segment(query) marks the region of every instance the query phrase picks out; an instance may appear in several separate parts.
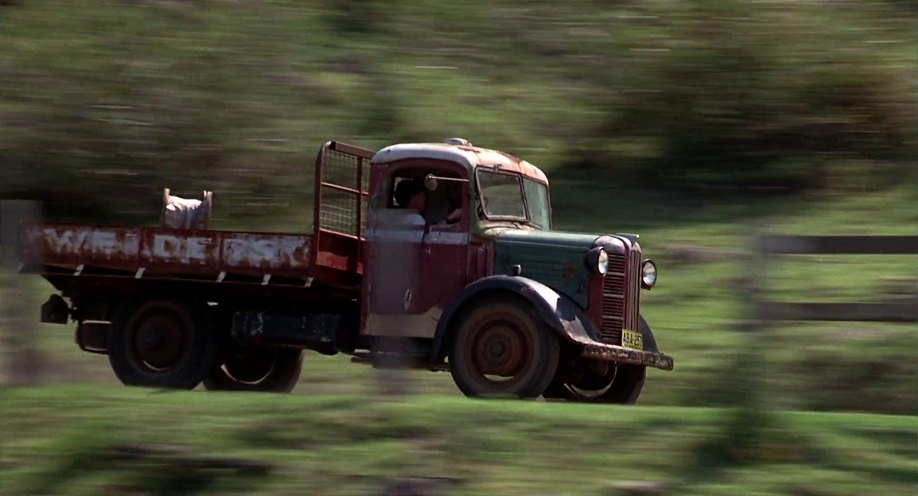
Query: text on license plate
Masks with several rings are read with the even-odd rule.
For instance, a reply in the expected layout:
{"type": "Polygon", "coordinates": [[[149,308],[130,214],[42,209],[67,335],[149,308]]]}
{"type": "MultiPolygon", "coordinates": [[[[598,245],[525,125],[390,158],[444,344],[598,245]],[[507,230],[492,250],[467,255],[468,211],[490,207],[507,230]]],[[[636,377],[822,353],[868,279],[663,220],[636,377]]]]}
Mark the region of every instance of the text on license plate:
{"type": "Polygon", "coordinates": [[[643,350],[643,335],[639,332],[628,329],[622,329],[622,346],[628,348],[639,350],[643,350]]]}

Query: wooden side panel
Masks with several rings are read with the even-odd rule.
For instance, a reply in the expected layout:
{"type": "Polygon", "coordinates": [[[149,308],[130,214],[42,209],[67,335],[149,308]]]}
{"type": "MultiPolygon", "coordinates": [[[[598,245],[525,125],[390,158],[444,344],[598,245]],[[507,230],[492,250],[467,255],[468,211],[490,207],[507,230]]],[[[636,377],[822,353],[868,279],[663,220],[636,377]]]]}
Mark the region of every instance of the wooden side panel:
{"type": "Polygon", "coordinates": [[[301,271],[307,269],[309,262],[310,238],[306,236],[288,235],[272,235],[237,233],[224,233],[222,241],[222,269],[227,270],[238,268],[273,270],[294,270],[301,271]]]}
{"type": "Polygon", "coordinates": [[[36,251],[41,254],[44,263],[72,265],[84,264],[101,265],[116,268],[136,266],[140,243],[140,233],[138,229],[122,228],[107,228],[67,225],[31,225],[24,228],[21,249],[25,251],[36,251]]]}
{"type": "Polygon", "coordinates": [[[44,264],[68,267],[84,266],[105,269],[134,271],[143,267],[148,273],[159,272],[185,274],[216,275],[221,272],[303,277],[308,270],[311,238],[305,235],[209,231],[195,231],[171,229],[117,228],[65,225],[27,226],[23,233],[24,239],[23,250],[39,250],[44,264]]]}
{"type": "Polygon", "coordinates": [[[213,272],[217,270],[219,255],[219,236],[215,232],[185,231],[142,230],[140,256],[137,262],[140,266],[151,268],[166,268],[197,272],[213,272]]]}

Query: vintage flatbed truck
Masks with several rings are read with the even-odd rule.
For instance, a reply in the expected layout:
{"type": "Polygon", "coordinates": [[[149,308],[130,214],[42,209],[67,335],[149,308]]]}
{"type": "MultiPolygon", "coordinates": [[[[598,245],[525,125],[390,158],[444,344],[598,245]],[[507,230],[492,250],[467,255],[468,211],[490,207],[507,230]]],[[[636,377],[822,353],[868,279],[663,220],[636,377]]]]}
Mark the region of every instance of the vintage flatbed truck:
{"type": "Polygon", "coordinates": [[[84,351],[107,354],[116,376],[127,385],[176,388],[204,387],[217,390],[291,391],[300,376],[304,349],[326,354],[344,353],[380,367],[393,365],[450,371],[459,389],[468,396],[503,395],[620,403],[635,402],[643,387],[646,367],[672,370],[673,360],[658,350],[652,331],[640,313],[640,291],[654,286],[657,272],[652,261],[644,260],[636,235],[577,234],[552,231],[548,181],[542,170],[513,156],[454,139],[444,143],[392,145],[376,152],[336,142],[323,145],[316,158],[313,232],[309,235],[219,231],[206,229],[113,227],[53,224],[24,226],[21,232],[23,269],[45,277],[58,291],[42,307],[43,322],[77,322],[76,341],[84,351]],[[398,191],[425,195],[421,210],[408,208],[398,191]]]}

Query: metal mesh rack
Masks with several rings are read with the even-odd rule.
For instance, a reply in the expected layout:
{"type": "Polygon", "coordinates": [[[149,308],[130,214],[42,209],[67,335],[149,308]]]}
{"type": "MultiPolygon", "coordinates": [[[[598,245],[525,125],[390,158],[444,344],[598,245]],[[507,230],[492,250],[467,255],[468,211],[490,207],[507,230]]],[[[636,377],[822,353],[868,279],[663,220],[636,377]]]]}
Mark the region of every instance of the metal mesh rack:
{"type": "Polygon", "coordinates": [[[319,228],[362,238],[366,227],[367,193],[369,186],[369,172],[365,166],[370,161],[366,158],[346,150],[340,150],[345,146],[332,143],[326,147],[321,173],[321,201],[319,217],[319,228]]]}

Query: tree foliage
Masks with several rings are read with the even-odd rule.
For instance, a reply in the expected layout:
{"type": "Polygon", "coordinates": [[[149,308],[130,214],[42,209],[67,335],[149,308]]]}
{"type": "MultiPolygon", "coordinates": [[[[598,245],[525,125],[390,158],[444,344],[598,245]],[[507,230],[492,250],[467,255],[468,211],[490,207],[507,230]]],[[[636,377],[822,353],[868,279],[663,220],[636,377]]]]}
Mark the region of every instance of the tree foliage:
{"type": "MultiPolygon", "coordinates": [[[[371,147],[409,140],[437,141],[450,136],[465,136],[477,144],[508,150],[546,167],[590,167],[664,188],[687,191],[780,190],[837,187],[853,180],[879,186],[906,173],[916,151],[914,75],[916,52],[907,2],[606,2],[597,0],[521,2],[358,1],[338,2],[103,2],[77,6],[53,0],[26,0],[4,6],[0,90],[1,196],[42,198],[60,215],[105,220],[151,219],[162,186],[190,195],[203,188],[217,190],[224,221],[240,223],[254,210],[261,217],[278,217],[310,206],[310,165],[319,144],[335,138],[371,147]]],[[[289,227],[303,227],[309,216],[304,215],[289,227]]]]}

